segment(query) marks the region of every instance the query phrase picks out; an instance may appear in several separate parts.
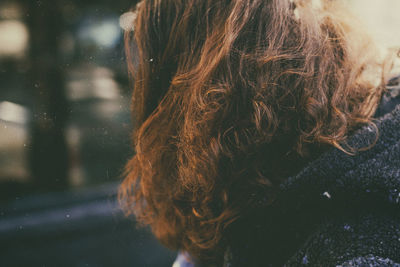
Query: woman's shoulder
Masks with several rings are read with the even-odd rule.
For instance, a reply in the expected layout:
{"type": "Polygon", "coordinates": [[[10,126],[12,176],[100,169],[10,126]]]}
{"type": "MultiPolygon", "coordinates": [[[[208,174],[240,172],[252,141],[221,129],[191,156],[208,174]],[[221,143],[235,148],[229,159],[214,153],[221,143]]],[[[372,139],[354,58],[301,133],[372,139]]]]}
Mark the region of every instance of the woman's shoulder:
{"type": "MultiPolygon", "coordinates": [[[[296,266],[304,264],[311,266],[332,266],[328,262],[349,267],[351,262],[374,260],[378,262],[385,259],[389,263],[400,262],[400,212],[400,104],[376,120],[376,125],[379,130],[379,137],[377,141],[373,129],[367,126],[360,129],[348,140],[350,146],[366,147],[375,141],[375,145],[370,149],[351,155],[337,149],[328,151],[309,164],[301,171],[288,179],[281,185],[279,193],[273,207],[258,211],[257,214],[264,214],[262,222],[256,216],[252,224],[251,221],[247,230],[251,235],[246,235],[233,242],[231,247],[232,255],[231,266],[242,266],[243,263],[253,261],[256,267],[261,262],[265,267],[272,261],[271,266],[296,266]],[[245,248],[244,244],[250,244],[249,250],[245,248]]],[[[371,266],[397,266],[388,264],[371,266]]]]}

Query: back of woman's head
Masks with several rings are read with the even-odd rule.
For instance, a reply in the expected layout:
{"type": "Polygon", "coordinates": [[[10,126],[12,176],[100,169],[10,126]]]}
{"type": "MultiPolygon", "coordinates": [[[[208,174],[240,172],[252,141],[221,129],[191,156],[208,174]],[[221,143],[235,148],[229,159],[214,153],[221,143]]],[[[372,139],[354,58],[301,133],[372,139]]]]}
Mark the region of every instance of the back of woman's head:
{"type": "Polygon", "coordinates": [[[341,149],[349,133],[362,123],[369,123],[379,98],[382,71],[369,41],[362,33],[355,30],[354,22],[337,1],[242,0],[143,0],[137,6],[133,34],[129,31],[126,36],[129,66],[134,83],[133,112],[135,123],[134,141],[136,153],[127,165],[127,176],[121,188],[120,196],[125,202],[128,211],[134,212],[140,221],[150,225],[155,235],[169,248],[185,250],[198,257],[214,257],[219,255],[225,244],[225,235],[232,223],[254,205],[259,193],[273,201],[275,187],[287,176],[290,159],[308,157],[312,146],[331,145],[341,149]]]}

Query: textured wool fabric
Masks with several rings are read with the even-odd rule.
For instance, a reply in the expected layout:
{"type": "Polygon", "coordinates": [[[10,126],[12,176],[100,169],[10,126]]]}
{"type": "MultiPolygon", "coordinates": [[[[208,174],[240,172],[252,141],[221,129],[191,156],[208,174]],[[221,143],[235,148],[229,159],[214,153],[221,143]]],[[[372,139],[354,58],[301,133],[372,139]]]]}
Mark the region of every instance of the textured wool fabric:
{"type": "MultiPolygon", "coordinates": [[[[280,191],[273,207],[260,208],[253,214],[241,222],[240,229],[247,229],[233,237],[226,255],[225,266],[372,266],[399,266],[400,260],[400,104],[393,111],[377,119],[376,124],[379,130],[379,138],[373,148],[351,155],[347,154],[337,149],[330,150],[309,164],[296,175],[289,178],[281,185],[280,191]]],[[[347,141],[351,147],[363,148],[374,143],[375,137],[373,127],[362,127],[347,141]]]]}

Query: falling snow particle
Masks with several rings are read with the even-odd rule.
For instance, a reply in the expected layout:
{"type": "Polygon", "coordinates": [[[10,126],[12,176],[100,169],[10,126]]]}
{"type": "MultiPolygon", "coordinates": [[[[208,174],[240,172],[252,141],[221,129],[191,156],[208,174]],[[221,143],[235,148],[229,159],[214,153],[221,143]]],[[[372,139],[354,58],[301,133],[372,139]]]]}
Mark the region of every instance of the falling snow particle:
{"type": "Polygon", "coordinates": [[[344,230],[349,231],[351,228],[352,227],[346,224],[345,226],[344,224],[344,230]]]}
{"type": "Polygon", "coordinates": [[[369,132],[374,132],[374,129],[370,126],[368,126],[367,129],[369,132]]]}
{"type": "Polygon", "coordinates": [[[329,192],[324,192],[323,195],[324,196],[328,198],[329,199],[331,199],[331,194],[330,196],[329,192]]]}
{"type": "Polygon", "coordinates": [[[309,262],[307,255],[305,255],[302,259],[302,264],[307,265],[309,262]]]}

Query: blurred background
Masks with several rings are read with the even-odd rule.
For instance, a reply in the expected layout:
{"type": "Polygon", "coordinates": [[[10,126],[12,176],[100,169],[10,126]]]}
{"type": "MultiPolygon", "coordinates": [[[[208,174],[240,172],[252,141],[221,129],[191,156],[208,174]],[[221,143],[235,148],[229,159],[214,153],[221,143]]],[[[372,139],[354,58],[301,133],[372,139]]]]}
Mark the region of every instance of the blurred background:
{"type": "MultiPolygon", "coordinates": [[[[76,0],[1,0],[0,5],[0,266],[171,266],[176,253],[164,249],[151,235],[148,229],[136,229],[134,221],[124,218],[115,199],[117,187],[121,180],[121,171],[128,157],[133,154],[131,147],[130,91],[123,50],[123,27],[129,24],[129,9],[136,1],[76,0]]],[[[371,32],[383,50],[400,48],[400,0],[348,0],[349,4],[371,32]]]]}
{"type": "Polygon", "coordinates": [[[47,0],[0,0],[0,266],[171,266],[175,254],[161,247],[146,229],[137,230],[133,221],[124,219],[115,199],[117,187],[121,180],[121,172],[127,158],[132,154],[130,134],[132,128],[129,109],[130,93],[122,43],[123,31],[120,25],[121,16],[133,5],[135,1],[47,0]]]}

